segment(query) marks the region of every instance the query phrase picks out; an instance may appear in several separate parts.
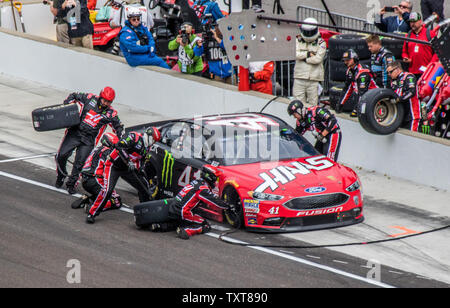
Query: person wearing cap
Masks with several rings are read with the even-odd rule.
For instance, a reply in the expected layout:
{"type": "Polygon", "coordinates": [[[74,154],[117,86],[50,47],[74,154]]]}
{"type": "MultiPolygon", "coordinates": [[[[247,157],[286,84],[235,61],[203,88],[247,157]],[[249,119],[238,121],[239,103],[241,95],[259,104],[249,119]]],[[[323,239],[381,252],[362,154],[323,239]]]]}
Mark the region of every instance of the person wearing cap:
{"type": "Polygon", "coordinates": [[[293,116],[296,120],[296,131],[301,135],[310,130],[317,139],[315,146],[315,149],[332,160],[337,161],[338,159],[342,137],[340,127],[335,116],[328,110],[319,106],[314,106],[307,108],[305,108],[302,102],[298,100],[294,100],[289,105],[287,111],[289,116],[293,116]]]}
{"type": "Polygon", "coordinates": [[[319,29],[316,25],[318,21],[314,18],[308,18],[303,21],[308,24],[303,24],[300,28],[300,34],[296,42],[296,62],[294,72],[293,96],[300,101],[313,105],[318,104],[319,98],[319,82],[324,82],[324,68],[323,61],[325,57],[327,49],[327,45],[320,35],[319,29]]]}
{"type": "Polygon", "coordinates": [[[94,147],[99,141],[107,127],[109,125],[117,136],[121,136],[124,128],[118,116],[117,111],[110,107],[115,97],[115,91],[110,87],[105,87],[98,96],[91,93],[71,93],[64,102],[64,104],[78,103],[80,110],[80,124],[67,129],[64,137],[55,158],[57,167],[57,179],[54,187],[60,188],[63,186],[65,178],[68,177],[66,185],[69,194],[74,194],[76,191],[76,185],[78,181],[80,173],[87,158],[94,147]],[[68,159],[76,149],[76,155],[70,177],[68,174],[66,167],[68,159]]]}
{"type": "Polygon", "coordinates": [[[391,89],[395,91],[394,98],[396,101],[404,106],[405,111],[402,127],[414,131],[418,132],[421,118],[421,109],[420,102],[417,91],[417,79],[412,73],[404,72],[401,64],[398,60],[388,65],[388,73],[391,77],[392,81],[391,89]]]}
{"type": "Polygon", "coordinates": [[[140,0],[125,0],[124,2],[120,1],[123,5],[121,5],[120,9],[116,10],[112,10],[112,15],[110,20],[110,24],[111,28],[124,27],[125,23],[128,19],[128,13],[130,9],[132,10],[137,8],[141,13],[141,24],[149,30],[153,29],[154,21],[152,15],[145,6],[141,4],[140,0]]]}
{"type": "Polygon", "coordinates": [[[168,69],[171,69],[166,62],[156,55],[155,42],[153,36],[148,29],[141,23],[142,13],[140,9],[135,7],[129,7],[127,11],[127,20],[124,27],[120,31],[119,36],[120,48],[127,62],[131,66],[157,66],[168,69]]]}
{"type": "MultiPolygon", "coordinates": [[[[336,112],[341,112],[345,103],[349,100],[354,92],[357,96],[357,102],[359,102],[360,98],[370,89],[378,88],[376,83],[371,72],[368,68],[362,66],[359,62],[359,57],[357,53],[352,49],[344,52],[342,59],[347,67],[346,80],[344,88],[342,94],[340,102],[336,106],[336,112]]],[[[357,107],[357,103],[349,116],[356,117],[357,113],[356,109],[357,107]]]]}
{"type": "MultiPolygon", "coordinates": [[[[434,62],[438,60],[431,46],[413,42],[405,41],[403,47],[402,58],[405,63],[409,64],[409,72],[415,75],[417,79],[419,79],[430,62],[434,62]]],[[[436,36],[436,32],[427,28],[425,24],[423,23],[421,14],[417,12],[410,13],[409,23],[411,27],[411,31],[405,37],[428,42],[436,36]]]]}
{"type": "Polygon", "coordinates": [[[193,25],[189,22],[184,22],[180,27],[180,31],[179,35],[168,44],[168,49],[172,51],[178,50],[178,66],[181,72],[187,74],[192,74],[196,75],[201,76],[203,71],[203,62],[202,57],[195,54],[194,49],[196,47],[198,47],[198,43],[202,39],[194,34],[193,25]]]}

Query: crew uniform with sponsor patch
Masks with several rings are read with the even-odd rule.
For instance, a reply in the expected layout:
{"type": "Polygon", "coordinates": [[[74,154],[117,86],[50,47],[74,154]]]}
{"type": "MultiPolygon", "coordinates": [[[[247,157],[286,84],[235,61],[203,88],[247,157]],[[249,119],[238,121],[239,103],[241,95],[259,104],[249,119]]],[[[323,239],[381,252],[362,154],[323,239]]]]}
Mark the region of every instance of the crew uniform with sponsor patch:
{"type": "MultiPolygon", "coordinates": [[[[378,87],[372,75],[370,70],[362,66],[359,62],[359,57],[357,53],[353,50],[347,50],[344,54],[342,59],[345,63],[348,68],[346,75],[346,81],[343,92],[340,102],[336,107],[336,112],[341,112],[344,105],[350,98],[354,92],[358,97],[357,101],[370,89],[378,88],[378,87]]],[[[351,114],[352,117],[356,117],[358,112],[354,109],[351,114]]]]}
{"type": "Polygon", "coordinates": [[[115,93],[112,88],[106,87],[101,92],[99,96],[93,94],[77,93],[72,93],[64,102],[64,104],[74,103],[78,103],[81,108],[79,125],[67,129],[63,140],[56,156],[57,170],[57,178],[55,186],[58,188],[62,187],[67,171],[66,167],[68,159],[72,153],[76,148],[76,155],[71,174],[66,184],[69,193],[75,194],[75,186],[77,182],[82,168],[87,158],[96,144],[97,144],[108,125],[112,127],[113,131],[119,136],[122,136],[123,126],[118,116],[117,111],[109,106],[115,98],[115,93]]]}
{"type": "Polygon", "coordinates": [[[387,66],[395,61],[395,57],[393,55],[389,50],[384,47],[383,46],[377,54],[372,54],[371,59],[371,70],[373,74],[376,83],[378,87],[383,88],[390,88],[391,84],[391,80],[387,73],[387,66]]]}
{"type": "Polygon", "coordinates": [[[119,177],[121,177],[137,190],[140,202],[149,201],[151,197],[149,184],[142,175],[135,171],[140,169],[148,153],[149,148],[152,144],[160,139],[160,133],[156,128],[151,127],[144,133],[131,132],[125,137],[121,139],[110,153],[104,163],[103,172],[103,187],[96,197],[90,208],[86,221],[88,223],[94,223],[96,218],[104,209],[110,200],[119,177]]]}
{"type": "Polygon", "coordinates": [[[334,161],[337,161],[339,153],[342,136],[340,128],[334,115],[326,109],[318,106],[314,106],[309,108],[303,108],[303,103],[297,100],[291,102],[288,108],[288,114],[293,116],[297,119],[296,130],[299,134],[303,135],[307,131],[314,131],[318,134],[316,135],[317,141],[314,148],[334,161]]]}
{"type": "Polygon", "coordinates": [[[213,205],[227,210],[230,206],[213,194],[212,189],[215,185],[217,178],[215,171],[207,167],[202,167],[201,179],[195,180],[192,181],[181,190],[170,205],[169,210],[169,217],[174,220],[178,221],[179,225],[177,232],[178,236],[183,239],[188,239],[193,235],[205,233],[210,230],[210,225],[203,217],[196,213],[196,207],[202,202],[208,205],[213,205]]]}

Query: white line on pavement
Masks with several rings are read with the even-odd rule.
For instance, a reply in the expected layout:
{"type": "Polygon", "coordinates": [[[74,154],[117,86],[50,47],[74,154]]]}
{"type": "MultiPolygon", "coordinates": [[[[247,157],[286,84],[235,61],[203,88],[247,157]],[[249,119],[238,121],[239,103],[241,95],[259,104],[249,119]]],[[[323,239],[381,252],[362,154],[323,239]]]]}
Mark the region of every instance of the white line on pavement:
{"type": "MultiPolygon", "coordinates": [[[[290,260],[299,263],[324,270],[330,272],[377,286],[385,288],[394,288],[393,286],[371,279],[359,276],[349,273],[327,266],[323,265],[313,262],[294,256],[284,253],[262,247],[254,246],[245,246],[249,248],[260,251],[290,260]]],[[[64,190],[55,188],[55,187],[32,180],[28,179],[8,173],[0,171],[0,176],[2,176],[26,183],[47,189],[64,194],[69,194],[64,190]]],[[[233,242],[240,244],[248,244],[239,240],[231,238],[224,236],[222,238],[228,241],[233,242]]],[[[218,239],[220,235],[213,233],[205,233],[209,236],[218,239]]],[[[133,213],[133,210],[126,208],[122,207],[121,210],[128,213],[133,213]]],[[[80,197],[81,195],[77,194],[73,197],[80,197]]]]}

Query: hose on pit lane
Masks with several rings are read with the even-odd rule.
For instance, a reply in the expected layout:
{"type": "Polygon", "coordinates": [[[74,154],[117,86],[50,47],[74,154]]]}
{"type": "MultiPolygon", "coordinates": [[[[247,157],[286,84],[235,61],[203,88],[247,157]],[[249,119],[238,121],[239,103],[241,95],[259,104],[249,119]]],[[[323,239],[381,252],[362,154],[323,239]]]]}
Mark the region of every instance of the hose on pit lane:
{"type": "Polygon", "coordinates": [[[224,239],[224,237],[238,231],[237,229],[232,230],[224,232],[219,235],[218,239],[223,242],[234,245],[243,246],[248,246],[268,248],[295,248],[299,249],[318,248],[342,247],[347,246],[368,245],[394,241],[401,240],[408,238],[422,235],[435,232],[441,231],[445,229],[450,228],[450,224],[445,226],[425,231],[394,238],[369,241],[361,242],[356,242],[336,244],[310,245],[275,245],[265,244],[245,243],[240,241],[238,242],[231,240],[224,239]]]}

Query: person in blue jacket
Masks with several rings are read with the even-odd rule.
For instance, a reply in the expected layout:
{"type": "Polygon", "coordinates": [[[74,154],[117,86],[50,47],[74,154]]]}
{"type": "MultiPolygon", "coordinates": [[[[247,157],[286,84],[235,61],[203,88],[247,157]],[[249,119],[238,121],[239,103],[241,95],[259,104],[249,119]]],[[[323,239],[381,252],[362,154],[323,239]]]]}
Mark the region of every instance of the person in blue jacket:
{"type": "Polygon", "coordinates": [[[216,21],[224,17],[224,16],[221,11],[219,6],[215,1],[209,0],[196,0],[192,6],[192,7],[196,14],[199,19],[202,20],[202,16],[203,17],[208,14],[211,14],[215,21],[216,21]]]}
{"type": "Polygon", "coordinates": [[[147,28],[142,25],[141,20],[142,15],[139,9],[134,7],[129,9],[126,22],[119,34],[120,47],[125,58],[128,64],[134,67],[143,65],[154,66],[158,66],[163,68],[170,69],[167,63],[155,54],[155,43],[152,35],[147,28]]]}
{"type": "Polygon", "coordinates": [[[200,42],[194,48],[194,56],[201,56],[205,54],[206,59],[208,62],[209,67],[209,71],[212,76],[215,80],[222,81],[227,83],[231,83],[231,78],[233,70],[232,64],[228,59],[222,37],[222,35],[218,27],[214,28],[216,29],[211,29],[211,38],[200,42]],[[203,46],[206,44],[208,46],[203,46]]]}

